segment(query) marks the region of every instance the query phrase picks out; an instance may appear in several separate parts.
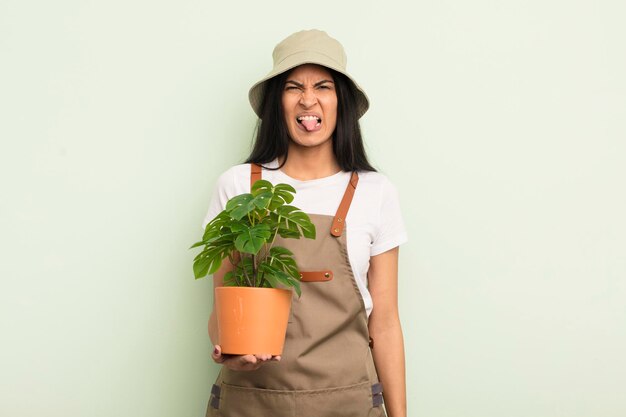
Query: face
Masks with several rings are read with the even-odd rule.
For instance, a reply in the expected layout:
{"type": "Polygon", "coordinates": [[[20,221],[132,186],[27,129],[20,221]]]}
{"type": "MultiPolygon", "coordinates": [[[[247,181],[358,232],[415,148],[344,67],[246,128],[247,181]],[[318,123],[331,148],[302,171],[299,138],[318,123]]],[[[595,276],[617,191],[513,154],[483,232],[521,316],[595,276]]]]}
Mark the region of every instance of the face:
{"type": "Polygon", "coordinates": [[[336,126],[337,114],[337,96],[332,75],[326,68],[316,65],[307,64],[296,67],[287,77],[282,94],[282,103],[284,115],[290,138],[297,145],[307,147],[313,147],[331,143],[332,137],[336,126]]]}

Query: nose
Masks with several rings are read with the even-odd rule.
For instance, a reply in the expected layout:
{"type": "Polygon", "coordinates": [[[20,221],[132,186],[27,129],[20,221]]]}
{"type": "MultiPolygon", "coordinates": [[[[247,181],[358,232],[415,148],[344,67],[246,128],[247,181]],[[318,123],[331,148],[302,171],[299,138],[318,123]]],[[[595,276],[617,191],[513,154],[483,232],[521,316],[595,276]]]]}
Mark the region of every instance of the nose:
{"type": "Polygon", "coordinates": [[[317,102],[317,97],[314,90],[309,88],[305,88],[302,92],[300,100],[300,104],[304,107],[308,108],[316,104],[317,102]]]}

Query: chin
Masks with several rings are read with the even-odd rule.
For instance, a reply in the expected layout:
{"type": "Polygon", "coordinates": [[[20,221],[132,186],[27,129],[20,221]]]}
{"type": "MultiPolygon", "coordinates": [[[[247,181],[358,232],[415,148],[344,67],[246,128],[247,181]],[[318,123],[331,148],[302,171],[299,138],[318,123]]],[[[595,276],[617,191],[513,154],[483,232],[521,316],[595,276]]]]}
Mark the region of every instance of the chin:
{"type": "Polygon", "coordinates": [[[306,138],[302,138],[296,137],[296,139],[291,138],[293,142],[297,145],[303,147],[309,147],[307,148],[316,147],[322,145],[330,141],[332,139],[328,138],[326,139],[306,138]]]}
{"type": "Polygon", "coordinates": [[[288,133],[292,141],[297,144],[303,146],[315,146],[320,145],[327,141],[331,139],[326,133],[320,131],[313,134],[307,134],[298,130],[294,131],[288,133]]]}

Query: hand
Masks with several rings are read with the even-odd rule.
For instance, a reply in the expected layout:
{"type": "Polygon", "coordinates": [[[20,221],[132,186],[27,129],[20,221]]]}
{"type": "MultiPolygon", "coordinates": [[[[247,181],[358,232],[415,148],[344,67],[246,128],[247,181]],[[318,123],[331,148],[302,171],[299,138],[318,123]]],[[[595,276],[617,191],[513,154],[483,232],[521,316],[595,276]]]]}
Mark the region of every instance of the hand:
{"type": "Polygon", "coordinates": [[[259,369],[264,364],[271,361],[280,361],[282,356],[273,356],[269,354],[241,355],[222,354],[220,345],[215,345],[214,351],[212,353],[212,358],[216,363],[221,364],[234,371],[251,371],[259,369]]]}

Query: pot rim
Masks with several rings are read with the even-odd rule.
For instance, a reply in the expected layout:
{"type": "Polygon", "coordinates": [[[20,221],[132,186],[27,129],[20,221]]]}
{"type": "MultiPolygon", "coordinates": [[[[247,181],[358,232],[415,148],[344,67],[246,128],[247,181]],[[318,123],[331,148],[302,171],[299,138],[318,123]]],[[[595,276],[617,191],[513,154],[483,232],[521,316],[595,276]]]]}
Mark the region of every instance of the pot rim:
{"type": "Polygon", "coordinates": [[[287,292],[291,293],[293,291],[292,289],[278,288],[256,287],[234,286],[220,286],[215,288],[215,291],[236,291],[234,290],[243,291],[265,291],[270,290],[282,292],[287,292]]]}

